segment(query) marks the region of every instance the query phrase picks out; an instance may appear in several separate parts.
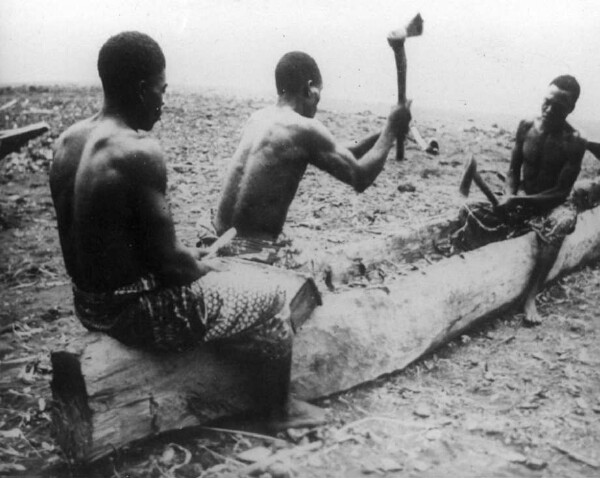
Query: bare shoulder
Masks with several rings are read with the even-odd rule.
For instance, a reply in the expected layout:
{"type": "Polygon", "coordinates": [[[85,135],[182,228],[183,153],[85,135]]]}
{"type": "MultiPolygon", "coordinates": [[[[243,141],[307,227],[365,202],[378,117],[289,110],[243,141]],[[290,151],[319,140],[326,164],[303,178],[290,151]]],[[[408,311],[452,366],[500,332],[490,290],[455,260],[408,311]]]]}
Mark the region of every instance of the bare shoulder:
{"type": "Polygon", "coordinates": [[[585,153],[587,140],[582,137],[579,131],[574,128],[568,123],[566,123],[564,131],[564,137],[566,145],[568,149],[571,153],[577,157],[582,158],[585,153]]]}
{"type": "Polygon", "coordinates": [[[325,125],[319,120],[315,118],[303,118],[298,124],[299,134],[306,138],[312,145],[319,146],[335,146],[335,141],[333,135],[325,125]]]}
{"type": "Polygon", "coordinates": [[[130,176],[140,185],[149,183],[162,186],[166,181],[166,166],[162,149],[156,139],[145,134],[132,131],[123,131],[118,134],[109,136],[104,142],[100,137],[94,146],[97,148],[106,148],[104,154],[108,155],[113,166],[121,172],[130,176]]]}
{"type": "Polygon", "coordinates": [[[63,152],[67,149],[70,149],[78,145],[82,145],[86,142],[93,127],[93,117],[91,117],[73,124],[62,133],[55,141],[53,147],[55,156],[63,152]]]}
{"type": "Polygon", "coordinates": [[[529,131],[530,131],[534,128],[535,120],[531,119],[522,119],[519,123],[517,130],[516,136],[518,140],[523,140],[529,131]]]}

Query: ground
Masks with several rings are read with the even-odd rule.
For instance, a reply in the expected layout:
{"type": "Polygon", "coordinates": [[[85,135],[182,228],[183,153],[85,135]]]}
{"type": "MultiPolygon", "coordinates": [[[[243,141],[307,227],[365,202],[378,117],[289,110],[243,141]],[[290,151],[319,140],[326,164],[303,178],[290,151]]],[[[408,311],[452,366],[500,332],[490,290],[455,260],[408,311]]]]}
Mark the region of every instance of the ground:
{"type": "MultiPolygon", "coordinates": [[[[0,429],[0,475],[175,477],[237,476],[251,472],[256,476],[344,477],[361,476],[597,476],[600,470],[600,320],[595,312],[600,308],[600,264],[593,264],[548,286],[539,298],[544,325],[525,329],[521,315],[512,310],[490,319],[401,372],[318,402],[329,411],[329,424],[317,430],[282,434],[279,439],[203,430],[167,441],[156,441],[83,470],[69,468],[51,437],[49,409],[51,405],[49,353],[77,340],[85,332],[73,315],[69,282],[63,268],[48,185],[52,140],[75,120],[91,115],[100,105],[99,89],[31,86],[0,89],[0,107],[17,98],[17,103],[0,111],[0,130],[47,120],[51,131],[0,161],[0,429]],[[249,469],[248,450],[256,455],[267,451],[262,448],[277,449],[279,459],[269,467],[249,469]]],[[[290,212],[287,233],[324,249],[346,241],[369,237],[398,226],[421,222],[459,206],[457,185],[465,158],[474,153],[482,168],[505,172],[512,143],[512,126],[484,119],[413,115],[423,137],[437,137],[442,151],[438,157],[428,156],[409,142],[404,163],[391,159],[373,187],[360,196],[316,170],[309,168],[290,212]]],[[[196,243],[196,225],[215,205],[224,172],[236,146],[244,119],[266,102],[210,93],[171,93],[162,121],[155,129],[168,157],[170,198],[179,236],[188,247],[196,243]]],[[[346,113],[326,110],[317,116],[342,140],[350,141],[380,128],[385,118],[372,112],[346,113]]],[[[599,166],[590,154],[585,155],[583,177],[595,176],[599,166]]],[[[498,182],[493,173],[487,173],[488,180],[498,182]]]]}

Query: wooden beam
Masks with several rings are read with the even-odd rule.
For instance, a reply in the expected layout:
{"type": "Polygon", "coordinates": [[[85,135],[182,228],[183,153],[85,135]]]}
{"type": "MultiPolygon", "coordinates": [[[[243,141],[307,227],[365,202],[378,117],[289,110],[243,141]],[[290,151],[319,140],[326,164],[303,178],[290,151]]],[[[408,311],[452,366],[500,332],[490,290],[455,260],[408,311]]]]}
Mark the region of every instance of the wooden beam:
{"type": "Polygon", "coordinates": [[[30,140],[48,131],[50,126],[45,122],[39,122],[37,123],[18,128],[5,130],[0,130],[0,159],[12,152],[16,151],[30,140]]]}

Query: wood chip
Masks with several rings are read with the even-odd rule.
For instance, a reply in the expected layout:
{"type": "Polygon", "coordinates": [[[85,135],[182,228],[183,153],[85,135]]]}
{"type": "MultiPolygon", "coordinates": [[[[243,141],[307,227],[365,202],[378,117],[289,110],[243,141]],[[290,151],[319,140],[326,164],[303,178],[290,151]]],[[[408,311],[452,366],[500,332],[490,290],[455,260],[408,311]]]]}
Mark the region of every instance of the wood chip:
{"type": "Polygon", "coordinates": [[[551,446],[560,452],[566,455],[573,460],[583,463],[595,469],[600,468],[600,463],[577,452],[567,448],[558,444],[551,444],[551,446]]]}
{"type": "Polygon", "coordinates": [[[237,458],[242,461],[250,463],[255,463],[266,459],[273,454],[271,449],[264,447],[260,446],[249,449],[237,454],[237,458]]]}
{"type": "Polygon", "coordinates": [[[422,404],[417,406],[417,407],[413,412],[415,415],[421,418],[425,418],[430,417],[431,413],[430,409],[426,406],[422,404]]]}

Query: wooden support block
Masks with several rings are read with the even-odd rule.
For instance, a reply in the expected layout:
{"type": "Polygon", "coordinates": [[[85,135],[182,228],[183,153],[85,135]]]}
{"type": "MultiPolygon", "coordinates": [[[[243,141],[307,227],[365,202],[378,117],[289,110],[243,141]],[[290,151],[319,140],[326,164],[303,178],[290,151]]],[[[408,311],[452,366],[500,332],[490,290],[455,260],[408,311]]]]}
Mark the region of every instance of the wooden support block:
{"type": "MultiPolygon", "coordinates": [[[[104,334],[90,333],[78,353],[56,351],[51,354],[53,377],[51,385],[55,406],[53,410],[53,426],[57,442],[68,457],[79,462],[93,461],[134,441],[154,436],[159,433],[206,423],[216,419],[259,408],[256,383],[261,366],[218,344],[200,344],[194,349],[180,353],[155,353],[127,347],[104,334]]],[[[286,292],[287,316],[295,328],[299,327],[322,301],[312,279],[289,271],[232,259],[214,259],[221,265],[231,268],[252,270],[258,279],[279,284],[286,292]]]]}

